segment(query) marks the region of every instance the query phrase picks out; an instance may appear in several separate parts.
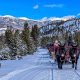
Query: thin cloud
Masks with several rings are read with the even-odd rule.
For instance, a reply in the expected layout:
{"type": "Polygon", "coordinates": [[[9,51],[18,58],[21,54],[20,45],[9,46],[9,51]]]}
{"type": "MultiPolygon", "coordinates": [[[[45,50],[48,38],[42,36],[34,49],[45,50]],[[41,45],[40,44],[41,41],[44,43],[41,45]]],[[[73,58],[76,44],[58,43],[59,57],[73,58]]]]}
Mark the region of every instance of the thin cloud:
{"type": "Polygon", "coordinates": [[[34,6],[33,9],[38,9],[39,7],[38,3],[37,5],[34,6]]]}
{"type": "Polygon", "coordinates": [[[46,4],[48,5],[44,5],[44,7],[53,8],[61,8],[65,5],[61,4],[46,4]]]}
{"type": "Polygon", "coordinates": [[[78,13],[77,16],[80,16],[80,13],[78,13]]]}

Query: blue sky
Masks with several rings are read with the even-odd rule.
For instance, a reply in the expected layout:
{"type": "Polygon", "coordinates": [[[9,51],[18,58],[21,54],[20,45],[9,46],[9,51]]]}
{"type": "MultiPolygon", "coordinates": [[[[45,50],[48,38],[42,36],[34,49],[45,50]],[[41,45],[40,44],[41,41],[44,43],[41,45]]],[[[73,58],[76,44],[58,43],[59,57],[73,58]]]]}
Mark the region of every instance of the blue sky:
{"type": "Polygon", "coordinates": [[[35,19],[40,19],[44,17],[49,17],[47,18],[52,17],[61,17],[69,15],[76,15],[74,16],[80,15],[80,0],[1,0],[0,3],[0,15],[11,15],[17,17],[25,17],[35,19]]]}

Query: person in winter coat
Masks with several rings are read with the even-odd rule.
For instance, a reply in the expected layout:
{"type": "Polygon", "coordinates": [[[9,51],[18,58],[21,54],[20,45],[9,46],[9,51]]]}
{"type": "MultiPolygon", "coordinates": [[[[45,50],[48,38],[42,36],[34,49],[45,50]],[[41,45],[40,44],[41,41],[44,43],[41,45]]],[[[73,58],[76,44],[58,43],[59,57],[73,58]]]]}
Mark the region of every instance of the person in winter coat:
{"type": "Polygon", "coordinates": [[[54,49],[56,56],[58,52],[60,47],[60,43],[57,39],[54,43],[54,49]]]}

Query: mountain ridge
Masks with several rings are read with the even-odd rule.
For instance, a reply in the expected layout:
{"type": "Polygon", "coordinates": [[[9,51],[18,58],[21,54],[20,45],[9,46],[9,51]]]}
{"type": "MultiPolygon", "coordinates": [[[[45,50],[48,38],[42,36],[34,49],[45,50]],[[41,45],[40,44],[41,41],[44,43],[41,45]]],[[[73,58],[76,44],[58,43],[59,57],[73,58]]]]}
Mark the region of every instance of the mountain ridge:
{"type": "MultiPolygon", "coordinates": [[[[32,28],[32,25],[33,27],[36,23],[37,24],[39,28],[43,26],[47,26],[49,24],[56,24],[62,21],[63,21],[63,23],[57,26],[60,26],[64,24],[65,27],[65,24],[69,24],[72,22],[74,23],[74,19],[76,22],[78,18],[77,18],[74,16],[65,16],[60,18],[54,17],[49,18],[45,17],[44,19],[37,20],[31,19],[24,17],[16,17],[9,15],[3,15],[5,16],[0,16],[0,28],[7,28],[7,26],[11,26],[15,29],[20,29],[21,31],[24,27],[24,23],[27,22],[28,23],[30,28],[32,28]],[[66,23],[66,22],[67,22],[68,23],[66,23]]],[[[80,19],[79,22],[80,24],[80,19]]]]}

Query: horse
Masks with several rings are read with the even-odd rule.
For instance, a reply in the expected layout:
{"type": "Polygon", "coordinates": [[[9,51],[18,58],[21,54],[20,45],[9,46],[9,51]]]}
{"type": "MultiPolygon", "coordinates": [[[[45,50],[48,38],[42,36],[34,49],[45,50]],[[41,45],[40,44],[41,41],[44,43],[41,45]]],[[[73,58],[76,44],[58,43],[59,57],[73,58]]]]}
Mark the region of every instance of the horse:
{"type": "Polygon", "coordinates": [[[48,50],[51,57],[52,57],[53,48],[53,44],[47,44],[47,46],[46,46],[48,50]]]}
{"type": "Polygon", "coordinates": [[[70,63],[71,62],[70,59],[70,50],[72,47],[70,44],[69,46],[67,45],[65,46],[66,52],[65,59],[65,63],[70,63]]]}
{"type": "Polygon", "coordinates": [[[77,45],[72,45],[72,48],[70,50],[70,52],[69,52],[72,65],[72,68],[75,68],[76,71],[77,68],[77,64],[79,56],[79,53],[77,47],[78,49],[77,45]]]}
{"type": "Polygon", "coordinates": [[[58,68],[61,69],[62,69],[63,64],[65,60],[65,46],[64,48],[65,45],[62,46],[61,44],[59,47],[59,50],[56,51],[56,59],[58,64],[58,68]]]}

